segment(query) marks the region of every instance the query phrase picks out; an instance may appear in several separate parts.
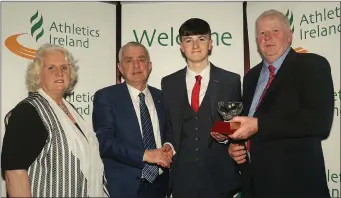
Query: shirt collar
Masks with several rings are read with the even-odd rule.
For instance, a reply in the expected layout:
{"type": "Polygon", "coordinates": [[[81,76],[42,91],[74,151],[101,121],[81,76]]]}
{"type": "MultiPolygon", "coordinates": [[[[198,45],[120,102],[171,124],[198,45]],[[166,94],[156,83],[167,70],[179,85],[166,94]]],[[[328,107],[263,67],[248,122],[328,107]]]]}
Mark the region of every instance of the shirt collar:
{"type": "MultiPolygon", "coordinates": [[[[284,53],[272,64],[270,65],[273,65],[275,68],[275,72],[277,72],[281,66],[283,62],[290,50],[290,47],[288,47],[284,53]]],[[[267,68],[270,64],[266,62],[268,61],[264,60],[263,63],[263,67],[267,68]]]]}
{"type": "Polygon", "coordinates": [[[193,71],[187,66],[186,72],[186,76],[191,79],[195,79],[195,76],[200,75],[203,79],[206,78],[208,79],[210,73],[211,65],[209,61],[208,64],[198,75],[197,73],[193,71]]]}
{"type": "MultiPolygon", "coordinates": [[[[132,99],[135,100],[135,99],[139,100],[139,93],[140,95],[141,91],[132,86],[127,83],[128,90],[132,99]]],[[[148,85],[146,85],[146,88],[141,92],[144,93],[146,97],[148,93],[149,93],[148,90],[148,85]]]]}

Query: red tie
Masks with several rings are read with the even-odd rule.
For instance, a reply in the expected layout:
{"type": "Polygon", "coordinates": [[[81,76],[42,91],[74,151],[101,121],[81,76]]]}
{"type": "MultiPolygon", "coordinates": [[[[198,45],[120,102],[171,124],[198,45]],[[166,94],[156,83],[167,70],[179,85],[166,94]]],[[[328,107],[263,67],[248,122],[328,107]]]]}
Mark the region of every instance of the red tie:
{"type": "Polygon", "coordinates": [[[196,82],[194,86],[192,91],[191,102],[191,106],[195,112],[197,112],[199,108],[200,104],[199,106],[199,98],[201,82],[202,77],[200,75],[196,75],[198,76],[195,76],[196,80],[196,82]]]}
{"type": "MultiPolygon", "coordinates": [[[[268,68],[270,73],[268,81],[263,91],[261,96],[260,97],[256,107],[256,111],[258,109],[259,105],[265,94],[268,88],[271,84],[275,76],[275,67],[273,65],[269,65],[268,68]]],[[[247,148],[250,153],[250,140],[248,140],[247,147],[247,148]]]]}

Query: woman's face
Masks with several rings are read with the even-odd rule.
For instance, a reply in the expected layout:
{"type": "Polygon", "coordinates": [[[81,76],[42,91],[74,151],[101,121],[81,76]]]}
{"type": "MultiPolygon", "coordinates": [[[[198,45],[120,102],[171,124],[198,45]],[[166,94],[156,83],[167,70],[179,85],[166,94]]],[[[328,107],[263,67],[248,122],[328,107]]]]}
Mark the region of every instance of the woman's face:
{"type": "Polygon", "coordinates": [[[68,61],[67,61],[63,52],[59,51],[51,51],[44,54],[43,59],[43,65],[41,69],[40,76],[40,86],[47,94],[51,96],[51,95],[55,96],[58,95],[63,96],[70,83],[71,79],[70,70],[70,65],[68,61]]]}

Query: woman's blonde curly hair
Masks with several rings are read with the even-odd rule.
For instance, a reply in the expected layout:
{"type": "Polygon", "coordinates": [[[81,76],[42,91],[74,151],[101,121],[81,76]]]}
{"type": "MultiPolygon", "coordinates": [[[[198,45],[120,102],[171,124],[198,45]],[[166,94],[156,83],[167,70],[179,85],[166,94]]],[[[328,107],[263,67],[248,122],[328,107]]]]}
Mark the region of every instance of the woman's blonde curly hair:
{"type": "Polygon", "coordinates": [[[69,62],[70,66],[70,83],[68,87],[66,88],[65,93],[71,93],[73,90],[76,83],[78,79],[78,66],[76,65],[77,61],[76,61],[71,53],[65,48],[59,45],[57,45],[48,43],[43,45],[37,50],[36,55],[32,62],[29,63],[26,73],[26,86],[28,91],[31,92],[37,92],[37,91],[40,87],[40,77],[39,77],[43,64],[44,55],[48,52],[55,51],[59,51],[65,54],[65,59],[69,62]]]}

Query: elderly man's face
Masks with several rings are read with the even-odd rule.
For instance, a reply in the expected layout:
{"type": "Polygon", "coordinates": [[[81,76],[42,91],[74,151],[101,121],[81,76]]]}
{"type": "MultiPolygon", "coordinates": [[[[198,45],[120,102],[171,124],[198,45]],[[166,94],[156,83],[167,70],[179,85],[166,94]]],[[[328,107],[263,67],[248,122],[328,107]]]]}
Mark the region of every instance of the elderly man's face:
{"type": "Polygon", "coordinates": [[[146,84],[149,75],[151,70],[152,66],[151,62],[148,59],[148,57],[143,47],[139,46],[127,46],[122,52],[122,58],[121,62],[118,66],[120,71],[125,78],[126,82],[133,86],[138,85],[142,85],[146,84]]]}
{"type": "Polygon", "coordinates": [[[54,94],[52,95],[59,94],[64,94],[67,87],[69,86],[71,78],[70,71],[70,66],[68,62],[65,58],[65,56],[63,52],[59,51],[50,51],[45,54],[43,58],[43,65],[41,69],[40,76],[40,87],[48,94],[54,94]]]}
{"type": "Polygon", "coordinates": [[[258,47],[261,52],[265,58],[269,63],[272,63],[278,59],[285,51],[288,47],[292,39],[292,34],[291,30],[286,28],[284,21],[278,18],[273,16],[266,16],[268,17],[261,18],[256,26],[257,40],[258,47]]]}

